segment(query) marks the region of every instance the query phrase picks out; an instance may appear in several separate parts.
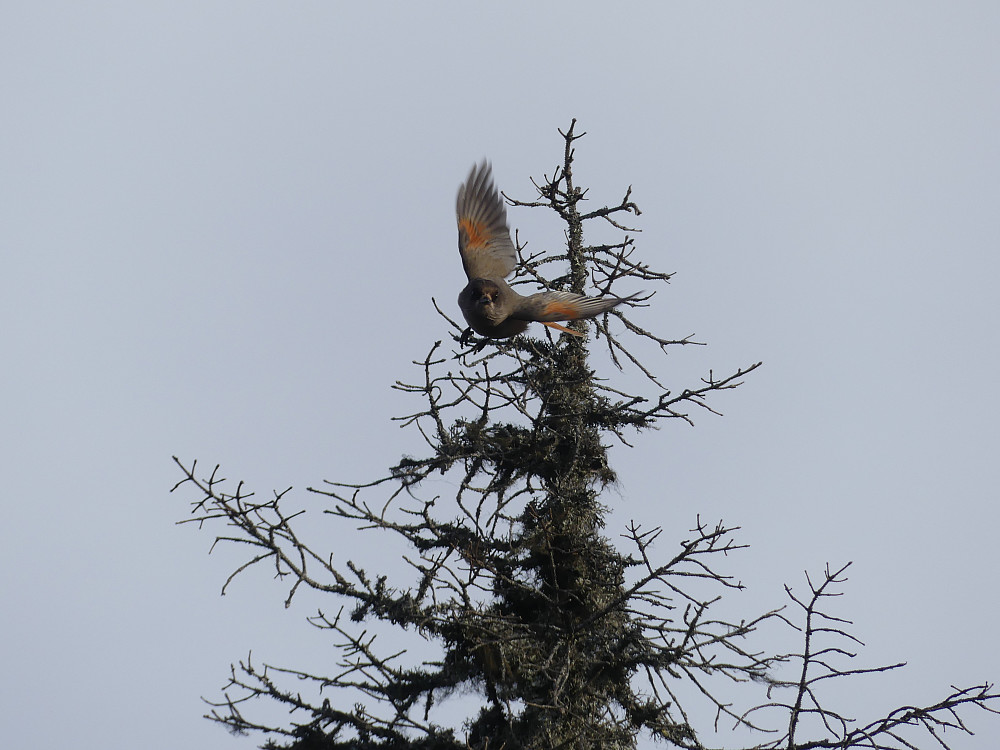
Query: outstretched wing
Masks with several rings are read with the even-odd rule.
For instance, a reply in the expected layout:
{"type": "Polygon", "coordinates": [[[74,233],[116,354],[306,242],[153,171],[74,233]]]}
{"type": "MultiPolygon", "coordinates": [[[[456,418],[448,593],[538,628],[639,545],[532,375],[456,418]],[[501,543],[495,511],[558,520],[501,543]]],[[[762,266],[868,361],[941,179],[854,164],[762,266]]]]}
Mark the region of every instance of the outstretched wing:
{"type": "Polygon", "coordinates": [[[490,164],[484,160],[481,164],[473,166],[465,183],[459,188],[456,205],[460,253],[465,271],[469,279],[480,278],[504,278],[514,269],[517,259],[515,247],[511,239],[504,204],[493,182],[490,164]]]}
{"type": "Polygon", "coordinates": [[[511,316],[516,319],[536,321],[544,323],[591,318],[606,312],[622,302],[632,298],[620,298],[611,296],[598,298],[562,291],[549,291],[535,294],[521,299],[517,308],[511,316]]]}

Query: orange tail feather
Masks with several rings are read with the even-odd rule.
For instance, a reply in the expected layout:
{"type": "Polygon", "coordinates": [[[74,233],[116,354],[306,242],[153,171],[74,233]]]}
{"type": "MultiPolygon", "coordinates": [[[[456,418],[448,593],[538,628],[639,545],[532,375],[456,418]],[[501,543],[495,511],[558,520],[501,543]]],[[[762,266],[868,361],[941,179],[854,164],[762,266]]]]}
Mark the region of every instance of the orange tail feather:
{"type": "Polygon", "coordinates": [[[577,336],[583,336],[584,334],[566,327],[554,322],[550,322],[542,321],[542,324],[557,330],[577,336]]]}

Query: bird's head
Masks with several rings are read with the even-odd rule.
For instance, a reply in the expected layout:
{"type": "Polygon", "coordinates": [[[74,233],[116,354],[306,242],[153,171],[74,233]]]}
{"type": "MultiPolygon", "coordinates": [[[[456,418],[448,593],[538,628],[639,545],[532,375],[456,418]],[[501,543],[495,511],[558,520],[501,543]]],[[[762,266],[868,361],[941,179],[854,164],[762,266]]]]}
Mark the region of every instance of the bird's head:
{"type": "Polygon", "coordinates": [[[483,307],[492,307],[499,296],[500,290],[496,283],[487,279],[478,278],[471,281],[471,299],[476,306],[483,307]]]}

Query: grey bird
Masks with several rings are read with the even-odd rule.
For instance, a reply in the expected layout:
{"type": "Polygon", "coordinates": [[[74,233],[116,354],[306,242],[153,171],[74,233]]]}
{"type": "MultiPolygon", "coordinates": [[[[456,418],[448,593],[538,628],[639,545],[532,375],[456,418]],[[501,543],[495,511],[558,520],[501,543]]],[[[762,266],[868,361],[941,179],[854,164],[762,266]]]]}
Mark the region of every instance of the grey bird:
{"type": "Polygon", "coordinates": [[[464,184],[459,187],[456,205],[460,256],[469,281],[458,297],[458,303],[472,331],[489,338],[507,338],[524,332],[532,320],[573,335],[583,335],[556,322],[595,317],[634,297],[621,298],[610,296],[598,298],[562,291],[547,291],[522,297],[505,280],[517,264],[516,249],[511,239],[505,206],[493,182],[490,163],[484,161],[473,167],[464,184]]]}

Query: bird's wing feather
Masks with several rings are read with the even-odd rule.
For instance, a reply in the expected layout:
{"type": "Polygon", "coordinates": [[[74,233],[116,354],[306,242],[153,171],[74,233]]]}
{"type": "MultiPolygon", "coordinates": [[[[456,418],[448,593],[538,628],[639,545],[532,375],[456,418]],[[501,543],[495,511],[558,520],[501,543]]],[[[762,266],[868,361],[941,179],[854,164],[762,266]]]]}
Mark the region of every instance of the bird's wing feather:
{"type": "Polygon", "coordinates": [[[539,293],[523,298],[512,316],[518,319],[545,322],[574,320],[594,317],[609,310],[625,300],[617,297],[608,297],[596,298],[563,291],[549,291],[539,293]]]}
{"type": "Polygon", "coordinates": [[[459,188],[456,204],[460,255],[468,278],[504,278],[514,269],[517,259],[516,252],[507,223],[506,209],[492,178],[490,163],[485,161],[473,167],[465,183],[459,188]]]}

